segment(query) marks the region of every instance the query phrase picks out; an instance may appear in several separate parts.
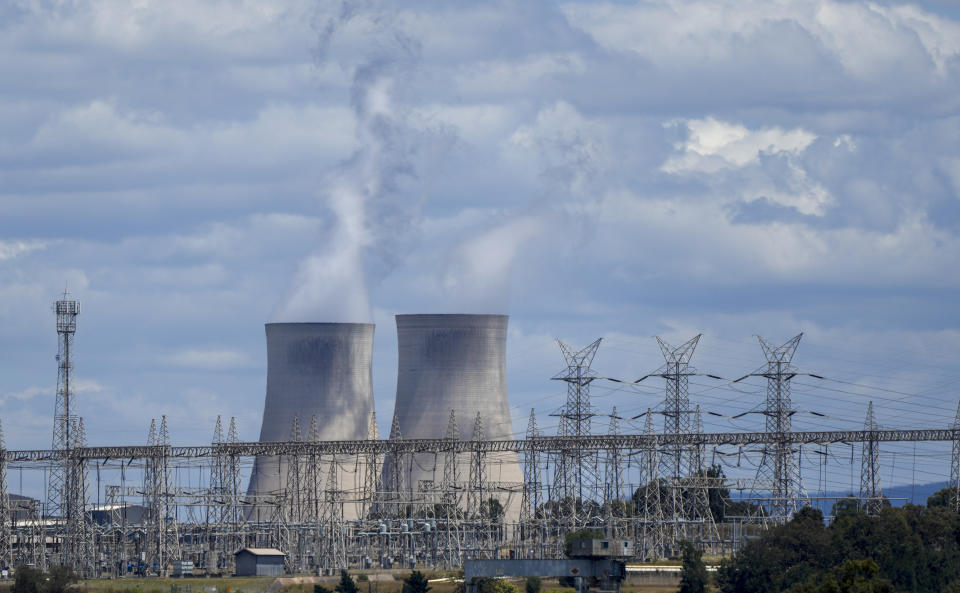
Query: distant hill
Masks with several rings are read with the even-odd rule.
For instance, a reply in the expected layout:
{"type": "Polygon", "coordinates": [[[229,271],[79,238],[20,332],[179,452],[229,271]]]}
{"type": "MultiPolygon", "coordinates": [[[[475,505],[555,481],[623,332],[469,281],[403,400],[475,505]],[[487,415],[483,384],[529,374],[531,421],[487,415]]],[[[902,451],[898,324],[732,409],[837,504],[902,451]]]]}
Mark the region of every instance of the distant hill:
{"type": "MultiPolygon", "coordinates": [[[[947,481],[930,483],[910,485],[902,485],[886,487],[881,486],[883,495],[890,499],[892,506],[900,507],[907,503],[925,505],[928,498],[937,491],[948,486],[947,481]]],[[[835,500],[813,500],[812,506],[821,510],[825,515],[829,515],[835,500]]],[[[825,497],[831,499],[847,497],[850,491],[834,491],[823,494],[816,492],[807,492],[812,497],[825,497]]]]}

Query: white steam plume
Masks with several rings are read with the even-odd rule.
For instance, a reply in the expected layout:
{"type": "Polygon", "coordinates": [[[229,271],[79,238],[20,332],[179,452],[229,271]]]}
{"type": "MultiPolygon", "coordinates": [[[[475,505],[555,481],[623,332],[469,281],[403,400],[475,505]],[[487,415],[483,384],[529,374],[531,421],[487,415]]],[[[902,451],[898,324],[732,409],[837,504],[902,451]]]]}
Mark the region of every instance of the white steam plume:
{"type": "MultiPolygon", "coordinates": [[[[334,217],[331,231],[325,246],[301,262],[290,288],[274,314],[274,321],[302,321],[367,322],[372,318],[368,292],[368,256],[384,243],[395,239],[394,233],[381,230],[386,221],[395,226],[399,206],[387,201],[401,175],[415,175],[408,157],[418,136],[408,125],[406,109],[395,105],[397,85],[410,79],[418,61],[420,47],[385,18],[370,19],[344,7],[328,20],[320,35],[318,58],[323,59],[339,34],[354,36],[361,31],[360,46],[374,48],[357,63],[343,65],[353,71],[350,93],[359,149],[328,176],[323,194],[334,217]]],[[[378,254],[388,263],[396,255],[382,248],[378,254]]],[[[351,53],[356,52],[358,39],[348,39],[351,53]]]]}

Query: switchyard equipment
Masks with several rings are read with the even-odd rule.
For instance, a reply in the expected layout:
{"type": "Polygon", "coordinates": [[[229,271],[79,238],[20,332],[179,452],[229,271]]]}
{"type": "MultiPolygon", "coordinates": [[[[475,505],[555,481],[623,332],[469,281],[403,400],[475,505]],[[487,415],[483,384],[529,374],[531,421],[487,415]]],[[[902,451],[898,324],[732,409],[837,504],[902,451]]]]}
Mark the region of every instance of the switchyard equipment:
{"type": "Polygon", "coordinates": [[[767,364],[759,373],[769,381],[763,413],[773,420],[763,432],[704,432],[699,410],[686,389],[696,338],[676,348],[659,341],[666,364],[651,375],[666,381],[663,408],[645,412],[643,432],[623,431],[615,411],[607,435],[585,428],[592,413],[588,386],[598,378],[589,370],[595,345],[579,351],[563,347],[569,370],[559,376],[570,385],[559,436],[544,435],[531,411],[525,439],[512,438],[504,377],[505,316],[397,316],[401,350],[396,409],[389,439],[380,439],[373,414],[370,375],[372,326],[360,324],[269,324],[267,401],[261,442],[240,442],[233,419],[226,429],[218,417],[209,446],[173,446],[165,416],[151,423],[145,445],[87,447],[82,422],[71,399],[72,341],[79,305],[65,297],[56,307],[60,344],[54,448],[43,450],[5,450],[0,432],[0,560],[5,566],[65,564],[84,576],[163,575],[192,563],[197,574],[232,574],[236,569],[234,553],[244,548],[277,550],[270,561],[288,574],[377,566],[460,568],[466,561],[511,558],[540,561],[562,560],[567,533],[584,528],[602,531],[607,541],[625,540],[632,560],[651,560],[671,555],[681,537],[712,553],[728,553],[768,523],[788,520],[790,511],[809,503],[793,465],[802,446],[857,445],[861,452],[861,505],[875,513],[881,502],[879,452],[886,442],[950,442],[950,505],[960,506],[960,406],[951,426],[921,430],[880,429],[871,405],[863,430],[795,431],[786,419],[793,413],[789,397],[790,359],[796,339],[778,348],[764,346],[767,364]],[[728,446],[753,449],[771,476],[734,480],[708,477],[703,470],[706,449],[728,446]],[[715,524],[703,504],[712,488],[762,493],[753,499],[765,511],[715,524]],[[49,472],[58,476],[45,501],[18,499],[15,513],[6,487],[9,470],[49,472]],[[104,506],[91,507],[88,475],[92,468],[103,483],[104,506]],[[241,493],[240,477],[244,466],[255,469],[246,496],[241,493]],[[665,415],[663,431],[654,426],[654,414],[665,415]],[[194,476],[184,485],[176,476],[194,476]]]}

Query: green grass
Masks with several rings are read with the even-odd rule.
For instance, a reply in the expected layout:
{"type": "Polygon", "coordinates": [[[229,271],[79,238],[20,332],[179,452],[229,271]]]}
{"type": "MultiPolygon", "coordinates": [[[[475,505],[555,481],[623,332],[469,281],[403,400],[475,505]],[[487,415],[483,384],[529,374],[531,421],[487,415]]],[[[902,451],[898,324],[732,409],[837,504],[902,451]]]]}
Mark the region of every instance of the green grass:
{"type": "Polygon", "coordinates": [[[76,586],[81,592],[88,593],[207,593],[211,591],[210,587],[216,587],[216,593],[259,593],[266,590],[276,577],[230,577],[228,578],[137,578],[115,579],[98,579],[82,581],[76,586]]]}

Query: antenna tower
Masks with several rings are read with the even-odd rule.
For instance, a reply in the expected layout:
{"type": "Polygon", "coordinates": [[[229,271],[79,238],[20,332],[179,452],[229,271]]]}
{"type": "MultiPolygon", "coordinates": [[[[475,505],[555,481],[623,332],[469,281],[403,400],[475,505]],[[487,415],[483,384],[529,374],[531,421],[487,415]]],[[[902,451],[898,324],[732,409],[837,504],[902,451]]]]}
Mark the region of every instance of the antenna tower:
{"type": "MultiPolygon", "coordinates": [[[[48,502],[47,515],[63,519],[58,525],[64,527],[73,523],[71,512],[79,506],[76,499],[80,494],[79,485],[72,482],[75,474],[70,452],[74,445],[77,418],[75,414],[71,381],[73,368],[72,352],[77,318],[80,312],[80,302],[70,298],[70,294],[65,290],[61,299],[54,302],[54,310],[56,317],[56,328],[58,335],[58,377],[54,417],[52,449],[63,452],[62,460],[51,468],[47,497],[48,502]]],[[[70,565],[72,553],[68,534],[60,533],[61,540],[67,545],[61,546],[61,564],[70,565]]]]}

